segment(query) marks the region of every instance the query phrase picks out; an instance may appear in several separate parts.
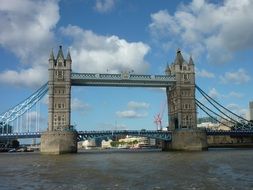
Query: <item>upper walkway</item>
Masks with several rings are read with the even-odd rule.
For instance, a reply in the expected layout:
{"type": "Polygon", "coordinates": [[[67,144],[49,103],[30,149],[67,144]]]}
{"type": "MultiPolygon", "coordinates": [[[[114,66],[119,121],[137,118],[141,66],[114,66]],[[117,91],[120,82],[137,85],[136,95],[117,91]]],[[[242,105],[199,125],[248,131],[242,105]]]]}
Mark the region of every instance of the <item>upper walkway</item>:
{"type": "Polygon", "coordinates": [[[74,86],[104,86],[133,87],[166,87],[171,86],[176,82],[175,77],[174,75],[143,75],[126,73],[116,74],[110,74],[88,73],[72,73],[71,76],[71,85],[74,86]]]}

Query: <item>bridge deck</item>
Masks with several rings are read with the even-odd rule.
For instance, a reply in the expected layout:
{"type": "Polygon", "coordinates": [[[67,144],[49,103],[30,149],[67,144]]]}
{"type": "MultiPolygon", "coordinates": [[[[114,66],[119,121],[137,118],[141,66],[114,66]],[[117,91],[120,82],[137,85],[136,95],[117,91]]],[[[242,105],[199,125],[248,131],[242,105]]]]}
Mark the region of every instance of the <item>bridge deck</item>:
{"type": "MultiPolygon", "coordinates": [[[[170,141],[171,139],[171,132],[169,131],[164,131],[148,130],[142,131],[144,130],[115,130],[111,131],[109,130],[107,131],[78,131],[78,140],[84,140],[96,138],[107,137],[121,135],[141,136],[146,137],[164,140],[166,141],[170,141]]],[[[0,139],[11,139],[18,138],[16,139],[27,138],[40,138],[42,133],[43,132],[30,132],[26,133],[18,133],[4,134],[0,134],[0,139]]]]}

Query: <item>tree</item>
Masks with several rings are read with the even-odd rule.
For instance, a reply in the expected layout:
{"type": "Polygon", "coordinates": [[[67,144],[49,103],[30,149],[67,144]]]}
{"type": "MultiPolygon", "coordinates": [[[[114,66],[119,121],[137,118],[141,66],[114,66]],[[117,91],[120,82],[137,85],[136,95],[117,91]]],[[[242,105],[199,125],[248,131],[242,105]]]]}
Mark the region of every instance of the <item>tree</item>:
{"type": "Polygon", "coordinates": [[[16,149],[19,148],[20,143],[19,142],[19,141],[15,139],[15,140],[12,141],[11,146],[11,147],[16,149]]]}

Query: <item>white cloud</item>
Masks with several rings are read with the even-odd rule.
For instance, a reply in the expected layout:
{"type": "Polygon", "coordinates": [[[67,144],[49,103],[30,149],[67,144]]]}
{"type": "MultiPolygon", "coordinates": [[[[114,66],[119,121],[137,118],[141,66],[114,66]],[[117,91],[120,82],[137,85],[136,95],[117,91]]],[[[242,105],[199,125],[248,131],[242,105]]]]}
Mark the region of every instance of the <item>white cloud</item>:
{"type": "Polygon", "coordinates": [[[0,73],[0,79],[1,83],[9,84],[15,86],[22,87],[20,86],[37,87],[41,85],[47,81],[47,76],[48,76],[47,72],[48,72],[46,67],[35,66],[28,69],[23,69],[19,71],[9,70],[0,73]]]}
{"type": "MultiPolygon", "coordinates": [[[[231,92],[227,95],[228,97],[241,98],[244,96],[242,93],[240,93],[232,91],[233,92],[231,92]]],[[[226,96],[225,95],[225,97],[226,97],[226,96]]]]}
{"type": "Polygon", "coordinates": [[[54,35],[53,30],[59,19],[60,18],[59,13],[58,1],[54,0],[52,1],[46,0],[48,1],[37,0],[39,1],[24,0],[22,1],[18,0],[14,0],[10,2],[9,0],[1,0],[0,13],[0,42],[1,46],[13,52],[20,59],[25,62],[38,61],[38,59],[46,64],[47,64],[47,58],[41,60],[41,54],[48,53],[49,43],[51,46],[54,40],[54,35]]]}
{"type": "Polygon", "coordinates": [[[97,125],[99,129],[104,130],[127,130],[128,128],[128,126],[124,124],[116,122],[114,123],[108,123],[104,122],[102,123],[98,123],[97,125]]]}
{"type": "Polygon", "coordinates": [[[90,105],[86,103],[83,102],[77,98],[73,98],[71,101],[71,109],[74,111],[78,111],[84,113],[90,109],[90,105]]]}
{"type": "Polygon", "coordinates": [[[7,70],[0,73],[1,82],[3,82],[7,84],[23,86],[39,86],[47,80],[47,75],[46,73],[50,48],[53,47],[54,39],[54,29],[60,17],[59,14],[58,0],[47,1],[40,0],[36,1],[26,0],[21,1],[17,0],[10,1],[6,0],[0,0],[0,15],[0,46],[12,52],[26,65],[22,65],[18,71],[14,70],[7,70]]]}
{"type": "Polygon", "coordinates": [[[209,92],[208,94],[211,98],[216,99],[220,96],[220,93],[214,88],[212,88],[209,92]]]}
{"type": "Polygon", "coordinates": [[[150,49],[149,46],[141,42],[129,42],[116,36],[104,36],[98,35],[92,32],[93,31],[84,30],[77,26],[73,26],[69,25],[69,26],[65,28],[61,28],[62,34],[69,37],[73,39],[73,43],[70,48],[73,59],[73,71],[84,72],[107,72],[109,69],[109,72],[118,72],[133,70],[138,73],[143,73],[147,71],[148,65],[144,58],[150,49]]]}
{"type": "Polygon", "coordinates": [[[150,105],[151,104],[149,104],[145,102],[139,102],[132,101],[128,102],[128,106],[127,104],[128,109],[136,110],[143,109],[148,109],[150,105]]]}
{"type": "Polygon", "coordinates": [[[236,104],[232,103],[228,105],[225,107],[234,113],[242,117],[246,118],[248,110],[249,109],[243,108],[240,106],[236,104]]]}
{"type": "Polygon", "coordinates": [[[142,113],[138,113],[137,111],[133,110],[127,110],[123,111],[117,111],[116,114],[118,117],[123,118],[131,118],[129,119],[135,118],[139,118],[146,117],[148,114],[146,112],[142,113]]]}
{"type": "Polygon", "coordinates": [[[147,110],[149,108],[149,104],[145,102],[141,102],[132,101],[128,102],[127,106],[127,110],[121,111],[117,111],[116,114],[118,117],[123,118],[131,118],[129,119],[138,118],[142,118],[147,116],[148,115],[147,111],[144,110],[147,110]]]}
{"type": "Polygon", "coordinates": [[[246,83],[251,80],[251,78],[244,69],[239,69],[238,71],[232,72],[227,72],[223,75],[225,76],[220,76],[220,79],[222,83],[226,84],[230,83],[237,84],[242,84],[246,83]]]}
{"type": "Polygon", "coordinates": [[[207,78],[214,78],[215,76],[215,74],[211,72],[207,71],[204,69],[200,70],[196,70],[196,75],[200,77],[207,78]]]}
{"type": "Polygon", "coordinates": [[[208,95],[214,99],[223,98],[242,98],[244,95],[241,93],[236,92],[232,91],[227,94],[222,94],[218,92],[215,88],[212,88],[208,93],[208,95]]]}
{"type": "Polygon", "coordinates": [[[205,0],[192,0],[192,2],[180,6],[172,16],[167,10],[161,10],[155,13],[151,14],[151,22],[149,26],[152,37],[160,42],[160,46],[164,46],[172,48],[183,47],[193,53],[197,57],[201,54],[206,54],[210,62],[215,63],[222,63],[231,59],[233,51],[247,49],[253,47],[253,27],[251,27],[253,24],[253,0],[226,0],[222,3],[220,2],[216,4],[205,0]]]}
{"type": "Polygon", "coordinates": [[[105,13],[110,11],[115,7],[116,1],[117,0],[96,0],[96,3],[94,9],[100,13],[105,13]]]}

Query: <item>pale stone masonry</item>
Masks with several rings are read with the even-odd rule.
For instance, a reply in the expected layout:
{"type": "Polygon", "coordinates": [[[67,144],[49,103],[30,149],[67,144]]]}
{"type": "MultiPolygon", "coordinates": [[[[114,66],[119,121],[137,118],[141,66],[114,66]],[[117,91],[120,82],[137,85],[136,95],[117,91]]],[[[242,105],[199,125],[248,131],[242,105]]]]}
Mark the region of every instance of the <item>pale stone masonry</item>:
{"type": "Polygon", "coordinates": [[[249,115],[250,113],[250,118],[249,119],[253,121],[253,101],[249,102],[249,113],[250,111],[249,115]]]}
{"type": "Polygon", "coordinates": [[[178,50],[176,57],[174,62],[166,68],[165,73],[168,75],[175,75],[176,79],[176,85],[171,88],[166,89],[167,92],[169,116],[169,129],[172,130],[184,128],[192,129],[197,128],[197,120],[195,100],[195,75],[194,64],[192,59],[190,56],[189,62],[186,62],[183,57],[180,50],[178,50]]]}
{"type": "Polygon", "coordinates": [[[48,83],[49,89],[49,93],[48,116],[48,131],[62,131],[70,129],[71,97],[71,66],[72,62],[71,57],[69,51],[65,60],[64,55],[62,50],[62,46],[60,46],[56,59],[54,57],[53,51],[51,52],[49,60],[49,79],[48,83]]]}

